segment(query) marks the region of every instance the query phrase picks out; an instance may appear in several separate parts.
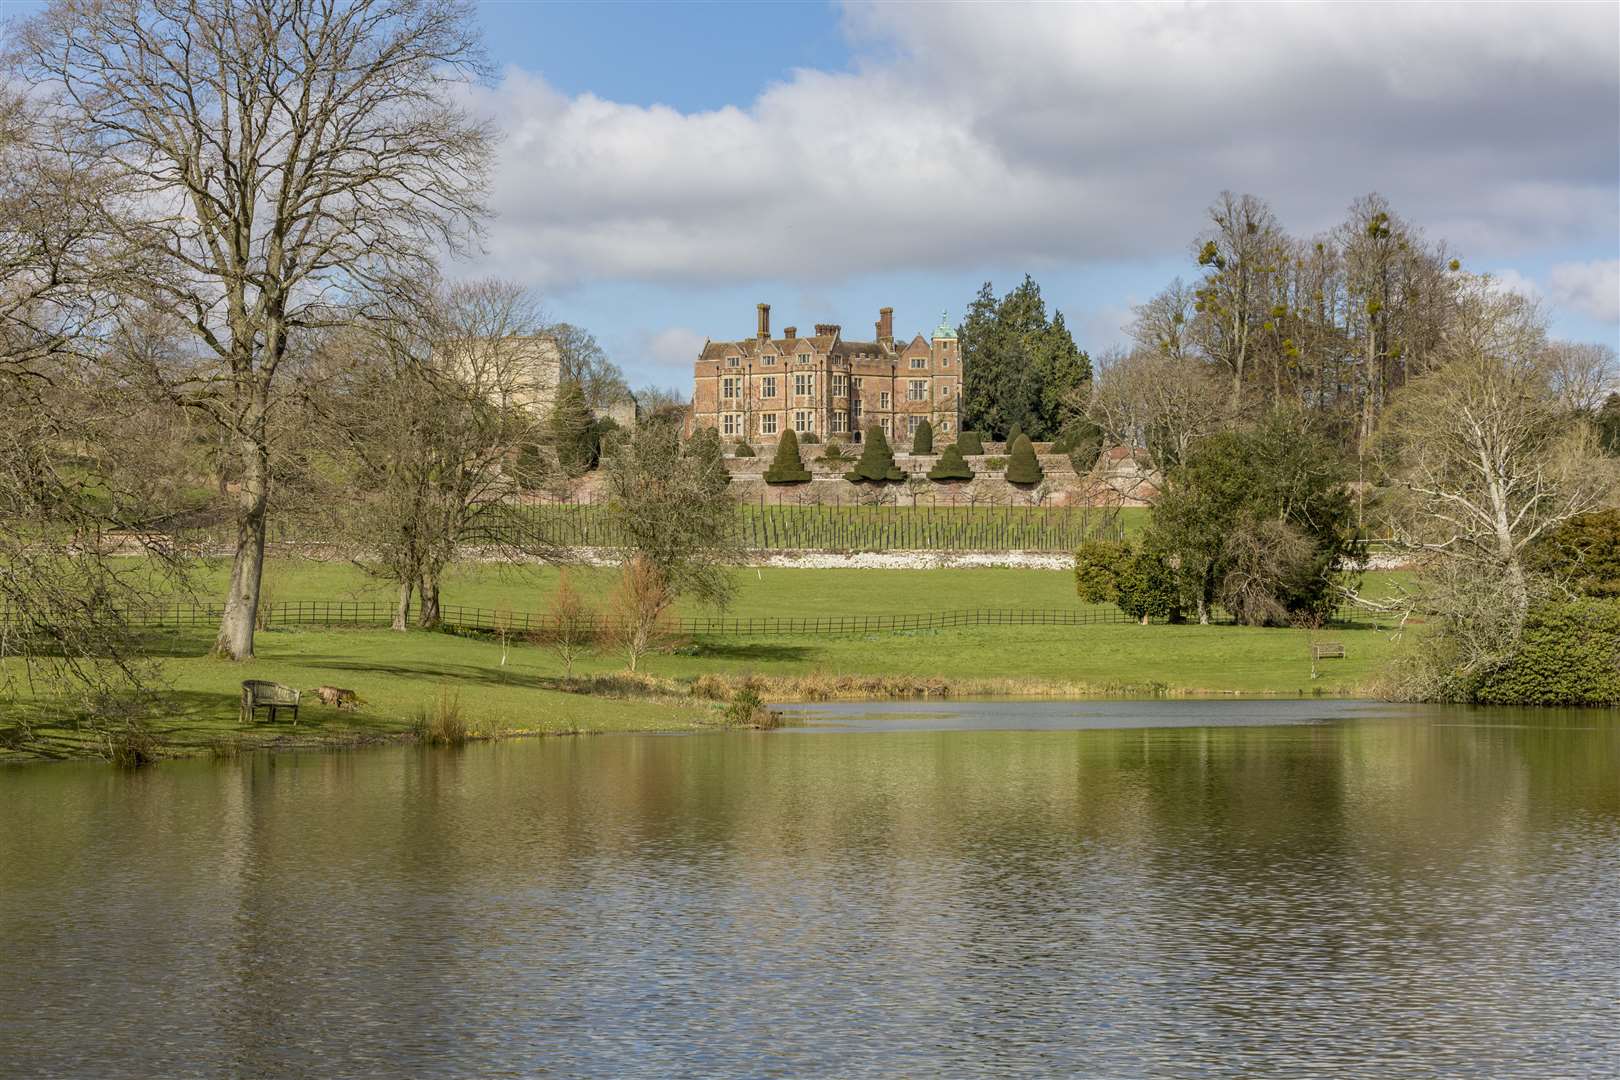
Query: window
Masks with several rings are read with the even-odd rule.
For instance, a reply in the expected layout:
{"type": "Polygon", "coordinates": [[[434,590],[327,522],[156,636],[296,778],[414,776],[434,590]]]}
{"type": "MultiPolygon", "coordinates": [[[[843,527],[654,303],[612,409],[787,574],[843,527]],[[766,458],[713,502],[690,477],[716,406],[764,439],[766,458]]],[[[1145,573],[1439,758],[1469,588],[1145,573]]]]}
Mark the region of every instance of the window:
{"type": "Polygon", "coordinates": [[[844,433],[847,429],[847,414],[842,411],[834,411],[831,415],[831,431],[834,433],[844,433]]]}
{"type": "Polygon", "coordinates": [[[906,431],[908,435],[915,435],[917,429],[921,421],[922,417],[915,415],[911,415],[907,417],[906,431]]]}
{"type": "Polygon", "coordinates": [[[927,400],[928,381],[923,379],[913,379],[908,381],[907,399],[911,401],[923,401],[927,400]]]}
{"type": "Polygon", "coordinates": [[[832,387],[831,392],[833,397],[840,397],[847,396],[848,392],[848,375],[841,373],[834,373],[832,376],[832,387]]]}
{"type": "Polygon", "coordinates": [[[856,376],[858,377],[852,377],[852,381],[854,393],[858,395],[862,392],[864,384],[864,378],[856,376]]]}
{"type": "Polygon", "coordinates": [[[879,394],[879,406],[880,410],[887,410],[891,408],[891,394],[887,391],[881,391],[879,394]]]}
{"type": "Polygon", "coordinates": [[[948,356],[946,356],[941,358],[940,363],[941,367],[946,368],[950,368],[950,360],[948,356]]]}
{"type": "Polygon", "coordinates": [[[725,377],[722,381],[722,399],[737,399],[740,395],[741,378],[732,376],[734,377],[725,377]]]}
{"type": "Polygon", "coordinates": [[[814,394],[814,373],[795,373],[795,394],[799,396],[809,396],[814,394]]]}
{"type": "Polygon", "coordinates": [[[863,413],[863,402],[858,396],[852,400],[852,413],[858,428],[858,423],[863,413]]]}
{"type": "Polygon", "coordinates": [[[740,364],[740,357],[736,355],[727,356],[727,366],[732,367],[738,367],[740,364]]]}
{"type": "Polygon", "coordinates": [[[773,435],[777,434],[778,426],[778,415],[775,413],[764,413],[760,415],[760,433],[763,435],[773,435]]]}
{"type": "Polygon", "coordinates": [[[777,359],[776,355],[772,354],[768,354],[761,357],[761,364],[765,366],[775,366],[777,359]]]}
{"type": "Polygon", "coordinates": [[[912,357],[910,361],[910,367],[913,369],[926,369],[928,365],[928,359],[925,357],[912,357]]]}
{"type": "Polygon", "coordinates": [[[777,395],[777,380],[775,376],[762,376],[761,383],[760,398],[775,398],[777,395]]]}
{"type": "Polygon", "coordinates": [[[813,420],[813,412],[806,410],[800,410],[794,412],[794,430],[798,433],[808,433],[814,431],[813,420]]]}
{"type": "Polygon", "coordinates": [[[800,353],[797,358],[799,363],[804,364],[810,363],[812,355],[808,354],[800,353]]]}
{"type": "Polygon", "coordinates": [[[940,398],[948,398],[951,394],[952,385],[948,382],[942,382],[940,385],[940,398]]]}
{"type": "Polygon", "coordinates": [[[740,434],[740,426],[738,414],[727,413],[722,416],[722,434],[729,436],[734,436],[740,434]]]}
{"type": "Polygon", "coordinates": [[[951,421],[947,418],[942,418],[938,426],[941,433],[948,434],[951,430],[951,421]]]}

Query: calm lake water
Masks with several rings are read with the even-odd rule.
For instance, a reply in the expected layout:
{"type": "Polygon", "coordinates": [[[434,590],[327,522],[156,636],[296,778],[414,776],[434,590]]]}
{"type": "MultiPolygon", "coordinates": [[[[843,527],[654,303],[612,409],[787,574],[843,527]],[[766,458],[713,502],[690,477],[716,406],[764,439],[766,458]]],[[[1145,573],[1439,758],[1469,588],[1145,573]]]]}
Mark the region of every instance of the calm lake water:
{"type": "Polygon", "coordinates": [[[1089,703],[815,706],[792,731],[520,741],[450,750],[394,749],[174,764],[132,773],[80,764],[0,771],[0,1077],[1326,1076],[1609,1077],[1620,1075],[1620,714],[1411,709],[1350,703],[1089,703]]]}

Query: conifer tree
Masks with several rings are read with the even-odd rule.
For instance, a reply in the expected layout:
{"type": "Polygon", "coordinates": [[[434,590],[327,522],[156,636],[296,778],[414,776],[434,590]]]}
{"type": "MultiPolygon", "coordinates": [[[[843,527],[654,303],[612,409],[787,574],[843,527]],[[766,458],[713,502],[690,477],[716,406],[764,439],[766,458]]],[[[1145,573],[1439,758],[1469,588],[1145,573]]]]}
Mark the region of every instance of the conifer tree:
{"type": "Polygon", "coordinates": [[[1034,452],[1032,444],[1028,437],[1020,433],[1012,444],[1010,456],[1006,472],[1006,479],[1010,484],[1032,485],[1040,482],[1044,474],[1034,452]]]}
{"type": "Polygon", "coordinates": [[[927,474],[930,480],[939,481],[968,480],[973,478],[974,473],[965,461],[957,444],[949,444],[945,449],[939,460],[927,474]]]}
{"type": "Polygon", "coordinates": [[[921,421],[913,435],[912,454],[917,455],[931,455],[933,451],[933,432],[930,422],[926,418],[921,421]]]}
{"type": "Polygon", "coordinates": [[[875,424],[867,429],[862,454],[854,469],[844,475],[852,482],[871,482],[898,481],[904,478],[894,459],[892,451],[881,427],[875,424]]]}
{"type": "Polygon", "coordinates": [[[787,429],[779,440],[773,462],[764,474],[764,480],[769,484],[786,484],[807,482],[812,478],[811,474],[805,467],[801,458],[797,436],[792,429],[787,429]]]}
{"type": "Polygon", "coordinates": [[[956,445],[962,455],[981,455],[985,453],[979,432],[971,430],[960,431],[956,445]]]}
{"type": "Polygon", "coordinates": [[[551,418],[551,431],[559,463],[569,476],[578,476],[588,470],[594,457],[595,443],[593,421],[580,384],[576,381],[568,380],[560,387],[551,418]]]}
{"type": "Polygon", "coordinates": [[[1013,446],[1024,433],[1021,424],[1014,422],[1008,432],[1005,442],[1008,452],[1011,453],[1013,446]]]}

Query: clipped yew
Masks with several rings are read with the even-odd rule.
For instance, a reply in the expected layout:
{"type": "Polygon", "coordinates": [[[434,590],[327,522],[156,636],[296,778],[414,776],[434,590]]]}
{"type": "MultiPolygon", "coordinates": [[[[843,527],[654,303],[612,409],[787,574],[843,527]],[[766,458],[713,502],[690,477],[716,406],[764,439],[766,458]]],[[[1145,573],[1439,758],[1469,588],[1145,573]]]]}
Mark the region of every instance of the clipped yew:
{"type": "Polygon", "coordinates": [[[975,474],[965,461],[956,443],[946,447],[939,460],[929,471],[927,475],[930,480],[937,481],[971,480],[975,474]]]}
{"type": "Polygon", "coordinates": [[[789,429],[783,433],[778,443],[774,459],[764,474],[764,480],[769,484],[785,484],[802,483],[811,480],[812,475],[805,467],[801,458],[797,436],[793,430],[789,429]]]}
{"type": "Polygon", "coordinates": [[[1031,442],[1027,436],[1020,433],[1012,445],[1005,476],[1006,480],[1011,484],[1032,485],[1039,483],[1043,478],[1044,474],[1036,456],[1031,442]]]}
{"type": "Polygon", "coordinates": [[[1018,439],[1024,434],[1020,423],[1014,423],[1011,427],[1006,437],[1005,444],[1009,452],[1018,439]]]}
{"type": "Polygon", "coordinates": [[[962,455],[981,455],[985,453],[979,433],[975,431],[962,431],[959,435],[955,444],[962,455]]]}
{"type": "Polygon", "coordinates": [[[845,479],[856,483],[865,482],[876,483],[902,480],[904,475],[897,465],[885,434],[880,426],[873,425],[867,429],[860,459],[852,470],[845,474],[845,479]]]}
{"type": "Polygon", "coordinates": [[[933,432],[930,422],[925,418],[920,422],[913,435],[912,454],[917,455],[933,455],[933,432]]]}

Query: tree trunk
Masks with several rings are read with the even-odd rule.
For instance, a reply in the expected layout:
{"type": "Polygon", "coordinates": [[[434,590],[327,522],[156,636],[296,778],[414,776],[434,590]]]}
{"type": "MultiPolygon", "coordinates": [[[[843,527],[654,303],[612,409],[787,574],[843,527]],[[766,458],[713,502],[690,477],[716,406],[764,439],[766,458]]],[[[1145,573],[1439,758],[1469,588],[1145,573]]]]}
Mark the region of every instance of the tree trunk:
{"type": "Polygon", "coordinates": [[[439,625],[441,618],[438,581],[435,573],[423,572],[419,587],[420,599],[420,608],[419,625],[424,628],[435,628],[439,625]]]}
{"type": "Polygon", "coordinates": [[[410,604],[413,593],[413,583],[407,579],[399,584],[398,599],[392,623],[392,630],[403,633],[407,628],[407,624],[410,604]]]}
{"type": "Polygon", "coordinates": [[[269,481],[268,447],[264,438],[264,404],[258,401],[245,426],[250,434],[241,437],[244,468],[237,508],[237,541],[227,599],[214,650],[216,655],[238,661],[251,660],[254,655],[254,636],[265,554],[269,481]]]}

